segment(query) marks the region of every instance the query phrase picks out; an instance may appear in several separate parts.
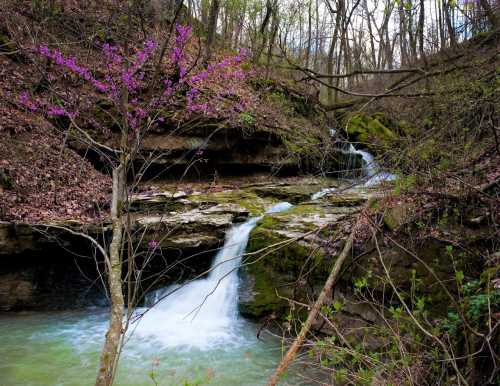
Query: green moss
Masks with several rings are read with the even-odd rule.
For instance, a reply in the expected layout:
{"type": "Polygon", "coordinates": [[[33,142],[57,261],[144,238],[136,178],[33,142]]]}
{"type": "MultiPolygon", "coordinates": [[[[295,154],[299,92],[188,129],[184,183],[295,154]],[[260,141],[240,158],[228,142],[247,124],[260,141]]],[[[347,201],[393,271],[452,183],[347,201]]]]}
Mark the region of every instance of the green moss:
{"type": "Polygon", "coordinates": [[[327,202],[330,204],[337,207],[342,207],[357,206],[362,204],[367,201],[366,197],[358,195],[340,194],[342,195],[330,195],[326,197],[327,202]]]}
{"type": "Polygon", "coordinates": [[[380,143],[387,145],[397,139],[397,135],[392,130],[387,127],[383,113],[377,113],[370,115],[363,113],[358,113],[348,116],[347,121],[347,132],[350,138],[355,141],[368,144],[375,140],[380,143]]]}
{"type": "Polygon", "coordinates": [[[130,206],[130,210],[133,211],[160,213],[176,212],[181,211],[186,208],[186,205],[180,202],[173,199],[171,199],[164,202],[158,202],[138,201],[132,202],[130,206]]]}
{"type": "Polygon", "coordinates": [[[251,233],[247,251],[244,270],[245,274],[253,279],[253,299],[240,303],[240,310],[245,316],[258,318],[274,312],[276,316],[280,317],[288,306],[287,301],[277,296],[276,292],[285,297],[292,297],[307,301],[304,293],[305,287],[296,288],[296,282],[299,278],[301,272],[311,271],[309,279],[315,282],[322,282],[329,272],[330,262],[325,257],[323,250],[314,247],[303,241],[297,241],[282,245],[274,246],[289,239],[274,230],[280,225],[282,216],[278,215],[272,216],[266,216],[251,233]]]}
{"type": "Polygon", "coordinates": [[[322,218],[325,214],[325,208],[317,204],[313,203],[303,203],[305,204],[297,205],[291,208],[285,213],[278,213],[278,215],[285,216],[294,215],[298,215],[313,214],[318,215],[322,218]]]}
{"type": "Polygon", "coordinates": [[[287,201],[294,204],[309,200],[312,194],[321,189],[318,185],[312,185],[302,184],[304,185],[282,186],[273,186],[257,187],[253,188],[253,191],[260,196],[265,197],[270,197],[282,201],[287,201]]]}
{"type": "Polygon", "coordinates": [[[265,200],[258,196],[254,192],[243,190],[230,190],[232,191],[212,192],[201,194],[188,196],[187,199],[193,202],[201,204],[206,203],[215,203],[219,204],[226,203],[231,203],[236,204],[248,210],[251,216],[261,215],[269,205],[274,202],[271,200],[265,200]]]}

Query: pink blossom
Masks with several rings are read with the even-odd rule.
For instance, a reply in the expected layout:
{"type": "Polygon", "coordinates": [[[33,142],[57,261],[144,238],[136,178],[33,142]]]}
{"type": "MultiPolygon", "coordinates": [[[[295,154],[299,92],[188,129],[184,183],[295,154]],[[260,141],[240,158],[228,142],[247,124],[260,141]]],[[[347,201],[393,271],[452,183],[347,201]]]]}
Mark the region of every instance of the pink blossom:
{"type": "Polygon", "coordinates": [[[20,104],[24,106],[27,110],[33,112],[37,110],[38,108],[37,104],[32,100],[28,92],[27,91],[23,91],[19,96],[19,100],[20,104]]]}
{"type": "Polygon", "coordinates": [[[148,243],[148,245],[150,249],[154,249],[158,248],[159,244],[159,242],[155,240],[150,240],[148,243]]]}

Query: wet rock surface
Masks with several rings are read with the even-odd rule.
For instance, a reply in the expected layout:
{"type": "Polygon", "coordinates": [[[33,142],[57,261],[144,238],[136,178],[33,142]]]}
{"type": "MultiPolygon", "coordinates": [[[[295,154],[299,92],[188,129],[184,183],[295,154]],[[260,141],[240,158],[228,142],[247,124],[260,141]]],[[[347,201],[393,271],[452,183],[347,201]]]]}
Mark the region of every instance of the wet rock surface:
{"type": "Polygon", "coordinates": [[[253,318],[260,318],[272,313],[279,314],[288,306],[287,297],[307,302],[314,297],[316,283],[323,283],[334,260],[329,245],[335,238],[338,226],[343,220],[359,211],[362,205],[368,198],[369,194],[359,190],[350,190],[344,199],[342,194],[331,193],[317,200],[310,200],[309,194],[307,201],[298,204],[286,211],[265,216],[251,233],[243,268],[241,274],[243,279],[240,297],[240,310],[243,315],[253,318]]]}
{"type": "MultiPolygon", "coordinates": [[[[258,318],[279,310],[288,304],[275,293],[285,297],[295,295],[294,285],[302,280],[301,275],[309,271],[314,272],[300,287],[301,296],[306,298],[315,292],[311,281],[321,282],[331,266],[333,257],[327,247],[328,241],[335,237],[336,224],[356,213],[372,192],[353,190],[329,193],[317,200],[311,200],[312,194],[324,188],[342,186],[338,181],[305,179],[290,183],[257,183],[229,189],[201,189],[189,187],[162,190],[137,194],[131,197],[131,216],[134,245],[139,246],[137,262],[146,264],[144,272],[157,278],[156,287],[194,277],[209,268],[214,255],[223,244],[227,230],[235,223],[243,221],[250,216],[259,216],[278,201],[290,201],[296,204],[287,211],[264,216],[252,232],[247,250],[248,255],[241,270],[240,310],[246,316],[258,318]],[[259,252],[266,247],[265,256],[259,252]]],[[[40,292],[46,298],[52,297],[55,303],[60,302],[58,295],[49,290],[51,285],[40,286],[42,272],[56,260],[56,269],[81,265],[88,266],[88,281],[73,286],[79,290],[100,287],[100,282],[95,280],[103,268],[101,258],[91,251],[90,245],[60,229],[53,229],[49,226],[37,227],[26,224],[1,223],[0,228],[0,254],[3,258],[0,275],[4,280],[0,290],[0,308],[9,309],[36,308],[40,292]],[[85,258],[75,257],[66,251],[78,249],[85,258]],[[27,264],[13,265],[14,261],[23,261],[27,264]]],[[[102,240],[110,237],[110,224],[89,227],[72,221],[54,225],[69,227],[74,231],[82,231],[102,240]]],[[[57,287],[58,283],[78,282],[72,272],[66,276],[62,273],[54,276],[52,287],[57,287]]],[[[39,304],[51,303],[45,300],[39,304]]]]}

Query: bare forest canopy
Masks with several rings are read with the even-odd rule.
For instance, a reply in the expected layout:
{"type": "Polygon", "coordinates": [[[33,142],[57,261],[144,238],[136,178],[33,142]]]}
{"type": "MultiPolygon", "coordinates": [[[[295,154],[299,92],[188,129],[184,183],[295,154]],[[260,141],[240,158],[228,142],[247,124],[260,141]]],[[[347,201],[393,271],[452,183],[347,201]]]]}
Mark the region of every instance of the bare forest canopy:
{"type": "MultiPolygon", "coordinates": [[[[254,63],[263,65],[267,70],[297,78],[301,73],[301,81],[307,82],[320,91],[323,99],[330,104],[347,95],[363,96],[363,91],[356,91],[363,83],[379,75],[409,74],[427,65],[427,58],[445,49],[452,48],[477,35],[499,27],[499,2],[488,0],[317,0],[258,0],[198,1],[188,0],[184,4],[188,15],[206,26],[207,43],[211,45],[213,31],[217,32],[219,45],[224,48],[236,49],[242,46],[250,48],[254,63]]],[[[151,1],[156,19],[173,17],[161,11],[163,1],[151,1]]],[[[399,87],[391,93],[401,93],[399,87]]],[[[390,94],[390,90],[384,89],[385,94],[390,94]]]]}
{"type": "MultiPolygon", "coordinates": [[[[219,50],[237,50],[244,47],[249,49],[254,63],[263,65],[267,71],[288,75],[303,71],[305,81],[316,80],[316,86],[322,85],[327,91],[324,96],[330,103],[362,83],[378,74],[399,74],[399,69],[412,70],[425,64],[426,58],[480,34],[500,27],[499,4],[493,0],[244,0],[145,0],[96,2],[92,1],[31,1],[22,13],[34,13],[44,23],[56,22],[62,18],[63,24],[85,39],[100,37],[122,38],[126,35],[116,35],[116,20],[130,13],[144,37],[151,35],[151,23],[156,34],[171,30],[175,21],[192,24],[203,41],[205,60],[209,57],[214,46],[219,50]]],[[[37,39],[33,30],[32,39],[37,39]]]]}

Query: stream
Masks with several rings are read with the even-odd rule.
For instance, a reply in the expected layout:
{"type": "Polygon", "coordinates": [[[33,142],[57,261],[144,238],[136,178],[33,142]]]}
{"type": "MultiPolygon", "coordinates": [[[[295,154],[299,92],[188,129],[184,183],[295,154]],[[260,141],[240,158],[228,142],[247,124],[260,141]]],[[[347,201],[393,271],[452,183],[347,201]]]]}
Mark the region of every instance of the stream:
{"type": "MultiPolygon", "coordinates": [[[[184,385],[253,386],[264,385],[282,355],[281,340],[267,333],[262,333],[260,339],[256,338],[258,326],[242,318],[238,312],[238,270],[252,230],[263,216],[249,218],[246,222],[233,225],[226,235],[225,243],[213,260],[211,269],[207,276],[181,285],[172,285],[158,290],[148,295],[149,302],[157,304],[152,308],[135,310],[140,317],[130,327],[121,359],[115,385],[127,386],[158,385],[184,385]]],[[[20,313],[2,314],[0,318],[0,386],[90,385],[94,383],[101,348],[108,322],[109,314],[106,308],[90,308],[81,311],[20,313]]],[[[381,172],[370,154],[350,146],[348,153],[353,156],[361,156],[363,163],[364,186],[370,186],[383,180],[394,179],[392,175],[381,172]]],[[[292,205],[284,201],[268,209],[266,214],[289,210],[292,205]]],[[[335,188],[326,188],[312,195],[311,199],[315,200],[335,191],[335,188]]],[[[291,375],[282,384],[307,385],[296,378],[291,375]]]]}
{"type": "MultiPolygon", "coordinates": [[[[47,386],[51,385],[80,386],[94,384],[100,351],[108,321],[109,315],[106,309],[89,309],[81,312],[27,313],[14,314],[0,317],[0,385],[5,386],[47,386]]],[[[196,385],[201,384],[222,385],[261,385],[274,368],[281,354],[280,341],[268,335],[264,335],[261,341],[255,338],[257,326],[244,320],[236,320],[232,327],[232,333],[225,337],[221,337],[217,344],[209,349],[205,347],[165,345],[153,336],[146,338],[133,334],[125,347],[121,358],[116,385],[128,386],[155,385],[150,376],[153,370],[159,385],[196,385]]]]}
{"type": "MultiPolygon", "coordinates": [[[[234,225],[227,234],[225,244],[213,261],[211,271],[206,278],[195,280],[182,286],[169,286],[150,295],[156,300],[165,298],[132,325],[121,359],[116,384],[125,386],[155,385],[197,385],[201,384],[228,385],[263,385],[281,356],[280,340],[264,333],[260,340],[256,339],[257,326],[239,317],[237,308],[239,279],[237,271],[251,231],[262,217],[252,217],[242,224],[234,225]]],[[[0,317],[0,385],[20,385],[27,386],[50,385],[93,385],[100,351],[107,325],[109,314],[105,309],[89,309],[81,312],[25,313],[13,314],[0,317]]],[[[289,209],[292,204],[280,203],[269,209],[266,213],[273,213],[289,209]]],[[[143,313],[147,309],[138,309],[138,314],[143,313]]]]}

